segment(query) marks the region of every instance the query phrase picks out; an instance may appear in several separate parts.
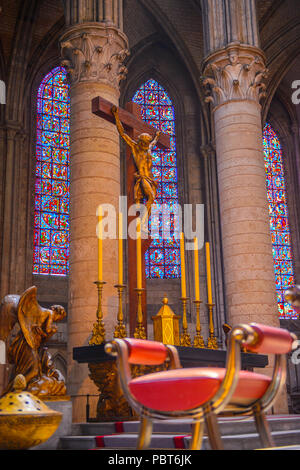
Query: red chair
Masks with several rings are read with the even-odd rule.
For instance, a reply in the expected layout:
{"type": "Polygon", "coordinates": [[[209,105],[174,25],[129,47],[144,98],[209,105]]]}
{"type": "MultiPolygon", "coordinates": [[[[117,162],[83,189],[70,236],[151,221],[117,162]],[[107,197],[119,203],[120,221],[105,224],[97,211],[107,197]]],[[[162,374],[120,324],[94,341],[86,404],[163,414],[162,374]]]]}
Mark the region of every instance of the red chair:
{"type": "Polygon", "coordinates": [[[217,416],[254,416],[255,422],[263,447],[275,447],[268,426],[265,413],[274,403],[285,383],[286,371],[286,354],[297,347],[297,337],[286,330],[254,323],[247,325],[238,325],[229,332],[226,368],[209,367],[189,368],[181,367],[176,347],[157,342],[130,338],[113,340],[105,346],[106,352],[117,357],[117,362],[121,386],[130,406],[137,412],[141,419],[137,448],[144,449],[150,445],[153,419],[174,419],[193,418],[193,425],[190,449],[201,449],[205,422],[210,443],[212,449],[223,449],[222,441],[218,426],[217,416]],[[246,347],[248,351],[266,354],[275,354],[273,377],[248,371],[241,370],[241,346],[246,347]],[[156,366],[165,362],[169,363],[168,370],[144,375],[136,378],[132,378],[130,364],[142,364],[156,366]]]}

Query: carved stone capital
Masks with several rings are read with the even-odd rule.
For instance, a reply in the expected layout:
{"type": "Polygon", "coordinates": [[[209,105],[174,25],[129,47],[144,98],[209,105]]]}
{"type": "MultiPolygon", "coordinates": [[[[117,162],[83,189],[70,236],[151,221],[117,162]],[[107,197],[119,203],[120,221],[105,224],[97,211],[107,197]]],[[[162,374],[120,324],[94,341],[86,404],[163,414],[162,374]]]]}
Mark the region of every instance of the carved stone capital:
{"type": "Polygon", "coordinates": [[[297,123],[293,123],[290,128],[291,132],[291,133],[297,137],[300,135],[300,131],[299,126],[297,123]]]}
{"type": "Polygon", "coordinates": [[[209,143],[204,145],[203,144],[200,148],[200,151],[203,158],[207,159],[211,158],[212,154],[215,153],[215,144],[212,142],[209,143]]]}
{"type": "Polygon", "coordinates": [[[264,81],[267,77],[268,71],[265,65],[265,57],[261,50],[255,47],[243,45],[239,43],[232,43],[225,48],[218,51],[209,56],[205,61],[203,67],[203,75],[201,79],[206,95],[205,102],[211,102],[216,106],[230,101],[239,100],[250,100],[258,102],[265,96],[265,92],[266,86],[264,81]]]}
{"type": "Polygon", "coordinates": [[[20,142],[21,145],[24,145],[26,141],[26,140],[28,137],[28,135],[26,131],[22,129],[23,130],[18,131],[16,135],[16,139],[20,142]]]}
{"type": "Polygon", "coordinates": [[[127,70],[123,63],[129,54],[127,38],[120,30],[113,26],[89,24],[85,23],[68,29],[65,34],[61,37],[60,43],[62,60],[61,64],[66,67],[71,85],[81,82],[104,82],[112,86],[119,90],[119,82],[126,77],[127,70]]]}
{"type": "Polygon", "coordinates": [[[11,142],[15,140],[17,135],[18,135],[19,129],[11,127],[8,127],[6,130],[7,141],[10,142],[11,142]]]}

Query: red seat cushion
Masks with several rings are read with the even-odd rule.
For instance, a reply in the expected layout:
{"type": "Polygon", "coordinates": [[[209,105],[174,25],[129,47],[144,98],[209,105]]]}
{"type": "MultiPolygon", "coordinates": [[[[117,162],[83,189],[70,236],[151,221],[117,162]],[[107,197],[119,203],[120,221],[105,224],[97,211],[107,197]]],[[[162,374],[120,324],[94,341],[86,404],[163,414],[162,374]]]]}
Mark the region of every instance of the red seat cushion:
{"type": "Polygon", "coordinates": [[[128,359],[131,364],[136,364],[155,365],[162,364],[166,359],[168,354],[168,350],[164,344],[159,342],[153,341],[136,339],[132,338],[127,338],[123,340],[126,342],[128,350],[128,359]]]}
{"type": "MultiPolygon", "coordinates": [[[[181,411],[189,410],[202,405],[213,397],[219,388],[227,369],[219,368],[184,368],[148,374],[134,379],[129,384],[130,390],[136,400],[146,407],[161,411],[181,411]]],[[[271,381],[270,377],[264,375],[246,371],[240,371],[238,384],[233,397],[231,403],[251,404],[255,399],[262,397],[271,381]]]]}
{"type": "Polygon", "coordinates": [[[294,339],[289,331],[284,329],[256,323],[251,323],[250,325],[255,331],[257,336],[254,345],[246,345],[248,351],[255,352],[259,352],[262,354],[287,354],[292,350],[293,346],[294,339]]]}

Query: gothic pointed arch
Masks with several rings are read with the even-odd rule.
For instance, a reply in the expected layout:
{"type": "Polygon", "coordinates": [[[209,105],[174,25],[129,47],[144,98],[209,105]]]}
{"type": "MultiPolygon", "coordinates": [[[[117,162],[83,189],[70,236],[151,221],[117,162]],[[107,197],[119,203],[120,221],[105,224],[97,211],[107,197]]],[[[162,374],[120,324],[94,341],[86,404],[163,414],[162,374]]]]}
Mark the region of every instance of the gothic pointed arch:
{"type": "Polygon", "coordinates": [[[66,79],[66,70],[59,66],[52,69],[43,79],[38,90],[37,101],[36,146],[35,206],[34,211],[34,235],[33,274],[60,275],[67,276],[69,268],[69,123],[70,102],[69,93],[69,86],[66,79]]]}
{"type": "Polygon", "coordinates": [[[67,361],[63,354],[61,352],[57,352],[53,355],[52,360],[55,366],[62,374],[66,379],[67,375],[67,361]]]}
{"type": "Polygon", "coordinates": [[[287,199],[286,185],[284,171],[284,166],[282,149],[279,137],[273,128],[270,123],[266,123],[263,132],[263,142],[265,162],[268,203],[269,207],[270,225],[274,265],[277,298],[279,315],[281,319],[297,318],[295,311],[284,299],[285,290],[294,285],[294,272],[292,248],[287,199]]]}
{"type": "MultiPolygon", "coordinates": [[[[164,205],[169,207],[178,204],[178,188],[175,116],[174,107],[170,97],[166,91],[157,80],[150,78],[138,88],[133,97],[133,101],[140,105],[143,120],[162,132],[170,135],[170,141],[171,145],[170,149],[166,150],[153,149],[153,175],[158,184],[157,196],[155,201],[158,206],[163,207],[164,205]]],[[[170,237],[165,238],[162,231],[163,219],[163,208],[162,213],[159,219],[157,228],[159,233],[159,237],[153,240],[149,249],[146,253],[146,274],[147,278],[158,278],[163,279],[176,278],[180,278],[180,251],[179,242],[174,233],[174,217],[170,217],[170,237]]],[[[153,230],[153,219],[149,222],[153,230]]]]}

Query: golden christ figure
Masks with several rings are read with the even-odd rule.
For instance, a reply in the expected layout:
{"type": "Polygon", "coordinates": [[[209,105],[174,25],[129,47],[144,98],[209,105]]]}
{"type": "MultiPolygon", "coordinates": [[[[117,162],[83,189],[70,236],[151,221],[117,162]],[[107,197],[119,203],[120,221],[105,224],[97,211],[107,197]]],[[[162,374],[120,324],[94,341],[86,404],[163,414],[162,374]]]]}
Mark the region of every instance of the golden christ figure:
{"type": "MultiPolygon", "coordinates": [[[[156,197],[157,189],[158,185],[153,176],[152,171],[152,156],[151,151],[158,141],[161,132],[157,131],[154,137],[153,137],[146,133],[143,133],[138,136],[137,142],[126,134],[119,118],[118,110],[116,106],[113,106],[111,110],[115,118],[116,125],[119,133],[131,150],[137,171],[135,174],[136,180],[134,188],[134,200],[136,204],[140,204],[143,198],[146,198],[147,215],[150,216],[151,212],[151,207],[156,197]]],[[[146,217],[144,217],[142,223],[143,226],[146,217]]]]}

